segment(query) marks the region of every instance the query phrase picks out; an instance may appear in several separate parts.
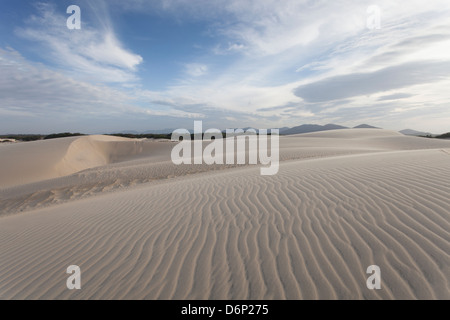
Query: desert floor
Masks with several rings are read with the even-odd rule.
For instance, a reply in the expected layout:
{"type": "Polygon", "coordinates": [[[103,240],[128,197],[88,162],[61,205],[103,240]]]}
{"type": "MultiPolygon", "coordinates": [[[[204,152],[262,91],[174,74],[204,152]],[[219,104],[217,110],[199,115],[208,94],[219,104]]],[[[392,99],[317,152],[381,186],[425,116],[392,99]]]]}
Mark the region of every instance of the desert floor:
{"type": "Polygon", "coordinates": [[[450,299],[450,141],[410,137],[391,131],[372,129],[350,129],[280,137],[280,169],[275,176],[261,176],[259,165],[174,165],[169,157],[175,143],[166,141],[134,140],[101,136],[86,136],[25,143],[0,145],[0,299],[450,299]],[[77,264],[81,270],[81,290],[68,290],[66,268],[77,264]],[[381,270],[381,290],[368,290],[366,268],[377,264],[381,270]]]}

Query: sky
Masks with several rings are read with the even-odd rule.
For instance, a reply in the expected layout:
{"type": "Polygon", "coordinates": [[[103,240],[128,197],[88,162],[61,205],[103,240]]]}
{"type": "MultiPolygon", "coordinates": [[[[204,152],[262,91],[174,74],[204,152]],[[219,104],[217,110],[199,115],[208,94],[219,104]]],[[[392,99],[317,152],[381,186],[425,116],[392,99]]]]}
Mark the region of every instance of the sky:
{"type": "Polygon", "coordinates": [[[65,132],[104,133],[184,128],[193,129],[194,120],[203,120],[203,128],[276,128],[297,126],[303,124],[338,124],[352,127],[364,123],[391,130],[412,129],[435,133],[450,132],[450,0],[370,0],[316,0],[104,0],[58,1],[0,0],[0,134],[65,132]],[[72,29],[77,20],[67,8],[72,5],[80,7],[80,29],[72,29]]]}

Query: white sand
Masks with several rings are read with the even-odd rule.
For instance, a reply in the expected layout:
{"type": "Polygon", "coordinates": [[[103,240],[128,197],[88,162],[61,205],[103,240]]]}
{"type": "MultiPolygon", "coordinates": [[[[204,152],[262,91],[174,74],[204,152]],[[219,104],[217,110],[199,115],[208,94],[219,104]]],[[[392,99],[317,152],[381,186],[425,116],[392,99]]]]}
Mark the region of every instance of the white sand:
{"type": "Polygon", "coordinates": [[[276,176],[261,176],[258,166],[174,166],[170,160],[171,142],[143,141],[97,136],[4,145],[0,151],[0,299],[351,299],[450,299],[450,142],[405,136],[384,130],[353,129],[280,137],[280,170],[276,176]],[[74,264],[81,267],[83,289],[70,291],[66,287],[66,267],[74,264]],[[381,266],[382,290],[369,290],[366,286],[366,268],[373,264],[381,266]]]}

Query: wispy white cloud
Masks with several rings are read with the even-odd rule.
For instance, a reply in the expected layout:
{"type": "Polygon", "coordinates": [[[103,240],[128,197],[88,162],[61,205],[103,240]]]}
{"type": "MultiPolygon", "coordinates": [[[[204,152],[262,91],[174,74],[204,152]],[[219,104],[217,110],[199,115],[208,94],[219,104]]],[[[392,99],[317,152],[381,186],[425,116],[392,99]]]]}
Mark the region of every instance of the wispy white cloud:
{"type": "Polygon", "coordinates": [[[95,85],[70,78],[62,73],[51,70],[41,64],[35,64],[28,61],[17,52],[12,49],[4,50],[0,48],[0,110],[11,112],[19,109],[31,116],[54,115],[58,113],[77,114],[88,113],[101,115],[124,112],[132,102],[132,98],[123,92],[99,85],[95,85]]]}
{"type": "MultiPolygon", "coordinates": [[[[40,3],[37,7],[39,15],[32,16],[27,22],[27,27],[18,28],[16,33],[20,36],[33,41],[38,44],[39,52],[45,53],[44,58],[48,59],[60,68],[71,72],[72,76],[79,78],[100,82],[128,82],[137,80],[135,73],[137,66],[144,60],[141,56],[125,49],[115,35],[105,8],[103,8],[102,15],[98,15],[99,19],[98,28],[83,22],[81,30],[69,30],[66,26],[67,17],[60,13],[56,12],[52,5],[40,3]]],[[[97,5],[102,5],[103,1],[96,1],[97,5]]]]}
{"type": "MultiPolygon", "coordinates": [[[[46,122],[57,121],[69,117],[80,119],[87,116],[100,122],[107,118],[113,118],[122,120],[126,118],[130,119],[134,117],[151,119],[153,116],[179,118],[201,118],[205,116],[200,113],[179,110],[170,106],[161,107],[153,109],[145,94],[134,89],[127,91],[121,90],[103,85],[94,84],[74,79],[62,73],[48,69],[45,65],[29,62],[16,51],[10,48],[5,50],[0,48],[0,112],[1,116],[34,118],[46,122]]],[[[2,123],[3,128],[9,123],[2,123]]]]}
{"type": "Polygon", "coordinates": [[[188,76],[194,77],[198,77],[204,75],[208,72],[208,68],[207,65],[202,64],[198,63],[189,63],[185,65],[185,70],[188,76]]]}

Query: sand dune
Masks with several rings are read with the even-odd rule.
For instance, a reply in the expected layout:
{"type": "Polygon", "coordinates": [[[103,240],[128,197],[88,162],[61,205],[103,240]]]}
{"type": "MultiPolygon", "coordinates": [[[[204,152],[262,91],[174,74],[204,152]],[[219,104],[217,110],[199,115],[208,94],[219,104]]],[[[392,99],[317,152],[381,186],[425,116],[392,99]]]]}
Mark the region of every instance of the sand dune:
{"type": "Polygon", "coordinates": [[[110,136],[99,136],[74,137],[61,139],[48,140],[25,143],[19,143],[12,145],[5,146],[1,149],[0,156],[0,175],[1,177],[0,188],[15,186],[69,175],[86,169],[105,165],[116,162],[122,161],[131,157],[148,152],[142,141],[110,136]]]}
{"type": "Polygon", "coordinates": [[[0,155],[1,178],[0,189],[0,299],[450,299],[450,142],[401,136],[384,130],[352,129],[285,137],[280,138],[280,170],[276,176],[261,176],[258,166],[174,166],[169,159],[173,143],[92,137],[61,139],[47,143],[32,143],[3,146],[0,155]],[[73,264],[80,266],[82,273],[82,289],[71,291],[66,288],[66,268],[73,264]],[[381,266],[382,290],[368,290],[366,268],[373,264],[381,266]],[[19,170],[28,160],[10,161],[35,154],[42,172],[28,177],[34,170],[19,170]]]}

